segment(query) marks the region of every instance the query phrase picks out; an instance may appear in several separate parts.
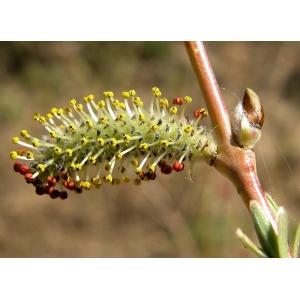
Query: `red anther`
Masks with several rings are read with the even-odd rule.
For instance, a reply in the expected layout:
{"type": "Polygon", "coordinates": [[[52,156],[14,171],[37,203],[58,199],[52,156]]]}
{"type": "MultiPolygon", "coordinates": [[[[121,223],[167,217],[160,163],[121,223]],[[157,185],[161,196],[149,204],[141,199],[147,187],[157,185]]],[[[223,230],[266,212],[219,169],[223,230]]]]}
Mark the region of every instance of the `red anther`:
{"type": "Polygon", "coordinates": [[[20,170],[20,173],[21,175],[25,175],[30,172],[30,170],[29,166],[22,166],[20,170]]]}
{"type": "Polygon", "coordinates": [[[36,194],[39,195],[43,195],[44,194],[44,190],[42,186],[37,186],[36,189],[36,194]]]}
{"type": "Polygon", "coordinates": [[[70,182],[66,181],[62,181],[64,182],[62,183],[64,187],[68,188],[68,183],[70,182]]]}
{"type": "Polygon", "coordinates": [[[20,162],[16,162],[13,167],[15,172],[20,172],[22,165],[20,162]]]}
{"type": "Polygon", "coordinates": [[[150,173],[152,172],[147,172],[147,174],[146,174],[148,179],[151,180],[155,180],[156,177],[156,173],[154,172],[150,173]]]}
{"type": "Polygon", "coordinates": [[[26,150],[22,148],[21,148],[18,150],[19,154],[20,155],[24,156],[26,152],[26,150]]]}
{"type": "Polygon", "coordinates": [[[179,97],[175,97],[173,100],[173,104],[175,105],[179,105],[179,106],[183,104],[183,98],[179,97]]]}
{"type": "Polygon", "coordinates": [[[200,110],[195,110],[194,113],[194,117],[196,117],[196,118],[200,117],[201,113],[200,110]]]}
{"type": "Polygon", "coordinates": [[[27,181],[29,179],[34,175],[32,173],[28,173],[24,175],[24,177],[27,181]]]}
{"type": "Polygon", "coordinates": [[[164,160],[160,160],[162,161],[159,161],[158,165],[157,163],[158,167],[162,168],[165,164],[166,166],[166,161],[164,160]]]}
{"type": "Polygon", "coordinates": [[[75,182],[73,181],[68,181],[68,187],[67,185],[68,189],[73,190],[75,189],[75,182]]]}
{"type": "Polygon", "coordinates": [[[182,171],[184,168],[184,164],[182,163],[177,162],[179,161],[175,161],[173,165],[173,169],[178,172],[182,171]]]}
{"type": "Polygon", "coordinates": [[[52,178],[54,177],[51,176],[47,176],[47,182],[49,186],[52,186],[52,178]]]}
{"type": "Polygon", "coordinates": [[[69,194],[65,191],[60,191],[59,193],[59,197],[62,201],[63,200],[67,199],[68,195],[69,194]]]}
{"type": "Polygon", "coordinates": [[[52,181],[51,182],[52,186],[55,186],[57,182],[56,178],[54,177],[52,177],[52,181]]]}

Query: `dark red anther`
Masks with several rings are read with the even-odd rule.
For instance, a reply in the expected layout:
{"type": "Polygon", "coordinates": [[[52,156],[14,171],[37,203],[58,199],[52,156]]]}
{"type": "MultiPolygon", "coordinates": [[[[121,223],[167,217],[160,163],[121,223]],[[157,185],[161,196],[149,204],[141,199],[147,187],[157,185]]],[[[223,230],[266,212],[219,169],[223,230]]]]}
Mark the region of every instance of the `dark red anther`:
{"type": "Polygon", "coordinates": [[[164,165],[161,169],[161,171],[162,173],[167,175],[171,173],[172,171],[172,167],[168,165],[164,165]]]}
{"type": "Polygon", "coordinates": [[[62,201],[63,200],[67,199],[68,195],[69,194],[65,191],[61,191],[60,193],[59,191],[59,197],[62,201]]]}
{"type": "Polygon", "coordinates": [[[157,163],[158,167],[162,168],[165,164],[166,166],[166,161],[164,160],[160,160],[162,161],[159,161],[158,165],[157,163]]]}
{"type": "Polygon", "coordinates": [[[179,105],[179,106],[183,104],[183,98],[179,97],[175,97],[173,100],[173,104],[175,105],[179,105]]]}
{"type": "Polygon", "coordinates": [[[81,191],[83,191],[81,187],[80,188],[76,187],[75,188],[75,193],[79,194],[83,192],[81,191]]]}
{"type": "Polygon", "coordinates": [[[61,193],[57,190],[53,190],[51,194],[49,194],[52,199],[58,198],[59,197],[59,193],[61,193]]]}
{"type": "Polygon", "coordinates": [[[44,195],[44,190],[42,186],[37,186],[36,189],[36,194],[39,195],[44,195]]]}
{"type": "Polygon", "coordinates": [[[20,173],[21,175],[25,175],[30,172],[30,167],[28,166],[21,166],[20,173]]]}
{"type": "Polygon", "coordinates": [[[144,172],[142,172],[139,176],[141,180],[144,180],[145,176],[146,176],[144,172]]]}
{"type": "Polygon", "coordinates": [[[67,180],[68,180],[68,179],[70,175],[68,172],[66,172],[62,171],[61,174],[60,173],[62,179],[67,180]]]}
{"type": "Polygon", "coordinates": [[[147,172],[147,178],[150,180],[155,180],[156,177],[156,173],[154,172],[150,173],[152,172],[147,172]]]}
{"type": "Polygon", "coordinates": [[[20,172],[22,165],[20,162],[16,162],[13,167],[15,172],[20,172]]]}

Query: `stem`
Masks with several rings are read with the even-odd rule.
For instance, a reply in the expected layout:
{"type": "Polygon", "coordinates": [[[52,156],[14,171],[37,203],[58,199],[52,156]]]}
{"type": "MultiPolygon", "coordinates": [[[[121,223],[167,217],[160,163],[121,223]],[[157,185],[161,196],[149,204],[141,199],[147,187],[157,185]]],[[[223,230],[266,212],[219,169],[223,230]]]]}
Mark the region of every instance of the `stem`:
{"type": "Polygon", "coordinates": [[[215,128],[216,134],[218,141],[218,152],[213,164],[216,169],[233,183],[237,189],[237,191],[241,196],[248,210],[250,210],[249,204],[251,200],[257,200],[264,208],[276,232],[278,233],[277,225],[269,203],[262,188],[257,175],[255,154],[252,149],[241,148],[237,145],[234,139],[229,117],[213,71],[206,53],[203,43],[199,42],[185,42],[185,46],[205,100],[212,123],[215,128]]]}

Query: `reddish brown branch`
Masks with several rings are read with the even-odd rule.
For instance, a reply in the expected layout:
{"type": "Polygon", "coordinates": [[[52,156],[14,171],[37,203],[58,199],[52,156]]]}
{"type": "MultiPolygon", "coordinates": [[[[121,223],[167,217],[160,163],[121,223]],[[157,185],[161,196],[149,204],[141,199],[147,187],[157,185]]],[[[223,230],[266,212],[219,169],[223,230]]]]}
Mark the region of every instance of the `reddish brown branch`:
{"type": "Polygon", "coordinates": [[[215,128],[218,141],[218,152],[214,162],[214,167],[234,184],[238,192],[241,196],[248,210],[250,209],[249,206],[251,200],[255,200],[259,201],[269,215],[275,229],[277,229],[275,218],[257,176],[255,155],[252,150],[239,147],[234,140],[229,117],[216,80],[204,47],[203,43],[199,42],[184,42],[202,92],[209,112],[212,123],[215,128]]]}

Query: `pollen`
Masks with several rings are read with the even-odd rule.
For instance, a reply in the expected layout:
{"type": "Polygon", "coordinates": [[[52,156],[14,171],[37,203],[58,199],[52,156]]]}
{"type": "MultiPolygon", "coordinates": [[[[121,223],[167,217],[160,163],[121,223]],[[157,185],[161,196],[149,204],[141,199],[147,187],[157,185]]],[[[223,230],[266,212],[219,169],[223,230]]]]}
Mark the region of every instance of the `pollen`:
{"type": "Polygon", "coordinates": [[[44,117],[37,113],[32,117],[47,130],[47,135],[41,139],[28,134],[26,129],[21,130],[19,136],[12,139],[13,145],[19,147],[10,153],[10,158],[15,161],[13,169],[24,177],[25,181],[33,185],[38,196],[47,194],[53,199],[66,199],[69,193],[74,192],[80,194],[89,190],[102,188],[101,181],[116,187],[121,184],[133,182],[137,187],[144,182],[150,182],[161,176],[185,170],[189,171],[195,162],[202,161],[211,164],[216,154],[217,146],[213,131],[200,125],[200,120],[208,114],[204,108],[194,111],[194,119],[190,119],[184,114],[192,100],[190,96],[180,97],[174,97],[170,108],[168,98],[161,98],[162,94],[159,88],[153,87],[149,102],[141,99],[134,90],[124,91],[120,94],[122,102],[117,99],[112,91],[107,91],[103,93],[104,100],[100,100],[95,96],[91,94],[82,98],[82,104],[73,99],[69,101],[69,107],[65,109],[52,108],[50,112],[44,117]]]}

